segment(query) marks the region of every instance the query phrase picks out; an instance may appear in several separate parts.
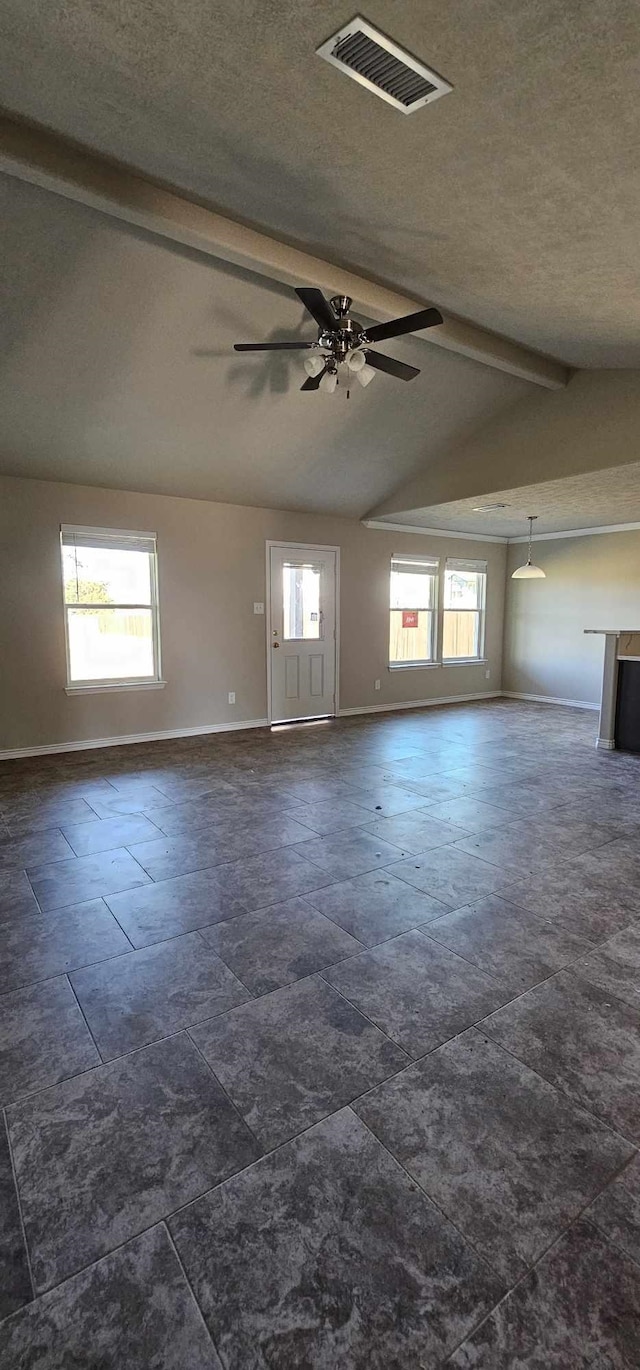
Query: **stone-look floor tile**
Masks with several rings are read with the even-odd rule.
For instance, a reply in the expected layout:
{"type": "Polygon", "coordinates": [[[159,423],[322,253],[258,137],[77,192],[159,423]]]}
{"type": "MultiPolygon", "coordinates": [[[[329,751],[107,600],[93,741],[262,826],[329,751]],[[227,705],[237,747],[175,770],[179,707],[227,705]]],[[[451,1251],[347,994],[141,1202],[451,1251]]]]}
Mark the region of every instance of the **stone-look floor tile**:
{"type": "Polygon", "coordinates": [[[465,835],[461,829],[431,816],[426,809],[418,809],[408,813],[403,813],[393,817],[380,818],[365,829],[372,836],[382,838],[409,853],[414,854],[455,842],[465,835]]]}
{"type": "Polygon", "coordinates": [[[136,1237],[114,1252],[44,1295],[0,1327],[0,1361],[3,1365],[40,1370],[140,1370],[221,1370],[221,1366],[164,1226],[157,1226],[136,1237]]]}
{"type": "Polygon", "coordinates": [[[527,787],[523,782],[513,783],[480,783],[470,782],[468,788],[476,799],[493,805],[514,815],[540,814],[544,815],[562,804],[566,804],[566,794],[560,780],[555,788],[543,792],[527,787]]]}
{"type": "Polygon", "coordinates": [[[481,1030],[612,1127],[631,1139],[640,1141],[640,1012],[569,972],[564,971],[524,994],[486,1019],[481,1030]]]}
{"type": "Polygon", "coordinates": [[[78,824],[86,822],[97,821],[97,814],[85,799],[74,799],[54,801],[19,815],[10,808],[7,814],[7,823],[10,835],[15,838],[23,836],[50,828],[60,828],[64,825],[78,824]]]}
{"type": "Polygon", "coordinates": [[[10,837],[0,842],[0,873],[14,868],[23,869],[31,865],[61,862],[73,855],[73,850],[57,827],[36,832],[20,837],[10,837]]]}
{"type": "Polygon", "coordinates": [[[415,890],[383,869],[370,872],[351,880],[329,885],[306,896],[307,901],[367,946],[372,946],[441,916],[446,906],[415,890]]]}
{"type": "Polygon", "coordinates": [[[161,881],[202,869],[239,860],[250,855],[302,842],[314,836],[310,829],[297,822],[287,814],[273,816],[267,820],[250,820],[245,827],[245,818],[225,818],[224,823],[194,832],[132,845],[130,851],[155,881],[161,881]]]}
{"type": "Polygon", "coordinates": [[[63,834],[76,856],[82,856],[123,847],[136,843],[157,839],[159,834],[157,827],[142,814],[113,817],[92,823],[80,823],[63,829],[63,834]]]}
{"type": "Polygon", "coordinates": [[[351,801],[354,793],[354,787],[347,784],[342,780],[328,778],[297,781],[292,781],[286,784],[286,791],[294,798],[305,804],[313,805],[336,801],[351,801]]]}
{"type": "Polygon", "coordinates": [[[59,977],[3,994],[0,998],[0,1103],[4,1104],[85,1070],[99,1063],[100,1059],[66,976],[59,977]]]}
{"type": "Polygon", "coordinates": [[[124,848],[35,867],[29,870],[28,874],[38,901],[44,911],[77,903],[150,883],[150,877],[124,848]]]}
{"type": "Polygon", "coordinates": [[[637,1155],[624,1171],[595,1201],[586,1215],[601,1231],[640,1265],[640,1159],[637,1155]]]}
{"type": "Polygon", "coordinates": [[[552,873],[539,873],[504,888],[504,897],[544,920],[561,924],[568,930],[596,942],[603,940],[640,918],[640,887],[635,888],[613,878],[598,881],[591,875],[587,880],[568,861],[565,870],[555,867],[552,873]]]}
{"type": "Polygon", "coordinates": [[[428,894],[451,910],[471,901],[504,888],[508,882],[503,871],[473,855],[468,854],[451,845],[446,845],[389,866],[392,874],[428,894]]]}
{"type": "Polygon", "coordinates": [[[503,826],[500,830],[488,829],[457,842],[457,849],[499,867],[512,881],[539,869],[554,870],[560,856],[555,848],[529,832],[528,824],[523,824],[521,832],[517,831],[516,825],[503,826]]]}
{"type": "Polygon", "coordinates": [[[573,973],[640,1010],[640,922],[615,935],[603,945],[576,961],[572,967],[573,973]]]}
{"type": "Polygon", "coordinates": [[[640,1364],[640,1269],[586,1221],[577,1222],[451,1358],[448,1364],[458,1370],[557,1370],[629,1370],[640,1364]]]}
{"type": "Polygon", "coordinates": [[[324,978],[414,1058],[423,1055],[484,1017],[510,996],[499,984],[454,954],[417,931],[409,931],[322,973],[324,978]]]}
{"type": "Polygon", "coordinates": [[[436,802],[427,810],[430,816],[443,822],[467,830],[461,836],[489,829],[500,829],[510,821],[512,814],[506,810],[479,800],[471,796],[464,796],[451,799],[440,803],[436,802]]]}
{"type": "Polygon", "coordinates": [[[185,874],[233,861],[241,857],[246,846],[243,833],[237,829],[232,833],[222,834],[207,830],[201,830],[191,833],[185,832],[168,837],[162,837],[132,845],[132,854],[143,869],[154,881],[161,882],[185,874]]]}
{"type": "Polygon", "coordinates": [[[448,801],[463,798],[466,794],[466,787],[464,783],[458,780],[445,779],[441,774],[419,778],[409,777],[405,778],[396,773],[383,777],[388,782],[402,785],[406,789],[413,793],[422,796],[422,807],[428,807],[448,801]]]}
{"type": "Polygon", "coordinates": [[[235,863],[216,868],[217,883],[222,896],[240,902],[248,912],[275,903],[281,902],[316,889],[330,882],[330,875],[316,864],[312,863],[301,854],[308,844],[304,843],[300,850],[287,848],[254,856],[235,863]]]}
{"type": "Polygon", "coordinates": [[[520,819],[510,824],[507,831],[515,834],[526,833],[531,837],[573,857],[599,848],[621,836],[620,827],[615,822],[605,823],[594,821],[584,821],[556,808],[549,817],[520,819]]]}
{"type": "Polygon", "coordinates": [[[402,814],[423,807],[422,798],[413,791],[402,787],[399,783],[378,785],[371,788],[363,788],[355,791],[352,797],[354,804],[360,805],[371,812],[372,816],[389,817],[402,814]]]}
{"type": "Polygon", "coordinates": [[[598,847],[575,858],[574,867],[586,884],[592,874],[600,879],[606,879],[609,875],[623,881],[636,888],[640,885],[640,854],[637,841],[632,843],[625,837],[598,847]]]}
{"type": "Polygon", "coordinates": [[[575,961],[593,946],[588,941],[551,922],[544,922],[498,896],[493,894],[429,922],[424,931],[458,954],[518,993],[545,979],[556,971],[575,961]]]}
{"type": "Polygon", "coordinates": [[[496,1279],[353,1114],[345,1109],[174,1216],[168,1224],[212,1335],[229,1370],[267,1369],[344,1370],[416,1370],[441,1364],[447,1354],[498,1298],[501,1291],[496,1279]]]}
{"type": "Polygon", "coordinates": [[[24,871],[20,870],[12,870],[0,873],[0,921],[5,922],[24,915],[37,914],[39,910],[31,885],[24,871]]]}
{"type": "Polygon", "coordinates": [[[326,880],[338,881],[348,879],[399,860],[405,853],[400,849],[357,828],[323,838],[312,839],[297,848],[300,854],[326,872],[326,880]]]}
{"type": "Polygon", "coordinates": [[[265,1147],[275,1147],[407,1065],[408,1056],[323,981],[315,977],[291,985],[192,1029],[190,1033],[246,1122],[265,1147]]]}
{"type": "Polygon", "coordinates": [[[180,937],[122,955],[72,973],[70,979],[92,1034],[104,1061],[126,1053],[239,1005],[252,996],[218,956],[206,945],[197,931],[180,937]]]}
{"type": "Polygon", "coordinates": [[[355,954],[362,950],[362,944],[324,916],[303,899],[296,899],[239,917],[203,930],[202,935],[252,993],[260,995],[284,986],[355,954]]]}
{"type": "Polygon", "coordinates": [[[371,814],[362,807],[343,799],[333,799],[306,805],[300,805],[296,811],[296,820],[317,834],[324,835],[355,827],[363,826],[370,822],[371,814]]]}
{"type": "Polygon", "coordinates": [[[226,921],[246,912],[245,906],[221,891],[215,867],[108,896],[105,901],[135,947],[140,948],[221,921],[226,921]]]}
{"type": "Polygon", "coordinates": [[[40,1293],[101,1256],[251,1162],[258,1155],[255,1142],[189,1038],[181,1034],[60,1084],[6,1110],[34,1278],[40,1293]]]}
{"type": "MultiPolygon", "coordinates": [[[[33,1298],[27,1257],[11,1161],[11,1157],[4,1119],[0,1116],[0,1322],[33,1298]]],[[[0,1348],[0,1364],[2,1359],[0,1348]]]]}
{"type": "Polygon", "coordinates": [[[355,1111],[452,1221],[465,1238],[488,1260],[508,1284],[513,1284],[632,1155],[633,1147],[585,1111],[576,1107],[547,1082],[484,1037],[476,1028],[470,1030],[377,1088],[354,1104],[355,1111]]]}
{"type": "Polygon", "coordinates": [[[0,984],[4,990],[21,987],[130,950],[130,943],[115,919],[102,900],[94,900],[45,914],[38,913],[0,924],[0,984]]]}
{"type": "Polygon", "coordinates": [[[91,808],[98,818],[107,820],[122,816],[131,815],[157,808],[159,812],[161,808],[170,806],[170,801],[157,789],[151,785],[146,785],[132,792],[121,793],[114,791],[112,797],[93,798],[91,802],[91,808]]]}

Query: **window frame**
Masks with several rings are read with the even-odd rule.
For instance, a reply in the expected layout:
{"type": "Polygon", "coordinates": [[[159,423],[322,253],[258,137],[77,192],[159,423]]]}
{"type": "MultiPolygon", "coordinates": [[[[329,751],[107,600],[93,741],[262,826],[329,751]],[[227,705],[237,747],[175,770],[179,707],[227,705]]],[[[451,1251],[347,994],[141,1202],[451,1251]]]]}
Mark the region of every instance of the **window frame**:
{"type": "Polygon", "coordinates": [[[410,669],[429,669],[439,665],[438,655],[440,572],[440,559],[432,555],[404,554],[392,554],[389,569],[389,598],[387,628],[387,647],[388,669],[392,671],[410,669]],[[433,569],[428,576],[432,581],[432,592],[433,602],[431,608],[422,612],[429,612],[431,616],[429,646],[431,655],[427,658],[393,661],[390,656],[390,636],[391,612],[399,612],[391,604],[391,578],[395,563],[413,564],[427,566],[433,569]]]}
{"type": "Polygon", "coordinates": [[[60,525],[60,559],[67,682],[64,692],[71,696],[83,694],[164,688],[166,683],[162,677],[157,540],[156,532],[143,532],[125,529],[112,529],[74,525],[60,525]],[[72,678],[68,612],[70,608],[95,608],[95,604],[67,604],[64,571],[64,549],[73,545],[74,538],[83,539],[80,545],[146,552],[150,560],[150,600],[148,604],[119,604],[105,605],[105,609],[151,610],[151,632],[154,672],[151,676],[126,676],[84,680],[72,678]],[[148,547],[135,546],[147,542],[148,547]]]}
{"type": "Polygon", "coordinates": [[[480,664],[486,661],[485,651],[486,641],[486,615],[488,568],[486,560],[475,560],[467,558],[447,557],[445,561],[444,572],[442,579],[442,614],[441,643],[444,648],[445,619],[446,613],[470,613],[478,616],[478,650],[476,655],[463,657],[445,657],[442,652],[442,665],[446,667],[469,664],[480,664]],[[451,609],[446,606],[447,571],[465,570],[481,577],[480,602],[476,609],[451,609]]]}

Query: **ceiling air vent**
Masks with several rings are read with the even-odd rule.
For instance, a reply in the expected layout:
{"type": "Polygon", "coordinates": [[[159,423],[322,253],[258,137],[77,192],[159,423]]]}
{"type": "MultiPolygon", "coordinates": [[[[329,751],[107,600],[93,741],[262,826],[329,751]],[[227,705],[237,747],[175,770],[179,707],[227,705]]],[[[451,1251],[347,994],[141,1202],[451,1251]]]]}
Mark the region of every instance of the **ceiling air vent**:
{"type": "Polygon", "coordinates": [[[397,45],[360,16],[356,17],[317,49],[319,55],[392,105],[406,114],[413,112],[452,90],[452,85],[397,45]]]}

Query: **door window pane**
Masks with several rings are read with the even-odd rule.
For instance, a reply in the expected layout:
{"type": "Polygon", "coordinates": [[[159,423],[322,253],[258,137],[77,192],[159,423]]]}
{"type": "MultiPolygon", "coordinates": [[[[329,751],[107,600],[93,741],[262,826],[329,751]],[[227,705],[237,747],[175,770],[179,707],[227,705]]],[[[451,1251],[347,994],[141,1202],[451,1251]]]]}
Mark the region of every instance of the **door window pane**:
{"type": "Polygon", "coordinates": [[[283,639],[288,640],[318,640],[321,636],[320,586],[321,566],[312,564],[285,563],[283,567],[283,639]]]}
{"type": "Polygon", "coordinates": [[[154,678],[154,658],[152,624],[152,612],[150,608],[123,609],[110,607],[78,608],[70,606],[67,611],[70,676],[71,681],[85,681],[154,678]]]}

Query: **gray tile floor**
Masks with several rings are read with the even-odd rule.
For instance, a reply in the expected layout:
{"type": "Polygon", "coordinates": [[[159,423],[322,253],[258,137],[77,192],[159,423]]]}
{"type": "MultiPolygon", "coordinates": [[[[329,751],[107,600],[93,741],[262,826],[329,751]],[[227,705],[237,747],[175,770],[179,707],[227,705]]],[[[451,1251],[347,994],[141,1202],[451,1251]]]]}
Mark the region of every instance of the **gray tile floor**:
{"type": "Polygon", "coordinates": [[[547,706],[490,701],[292,729],[93,751],[0,765],[0,1321],[0,1365],[25,1370],[304,1370],[585,1370],[638,1370],[640,1349],[640,757],[595,752],[595,714],[547,706]]]}

